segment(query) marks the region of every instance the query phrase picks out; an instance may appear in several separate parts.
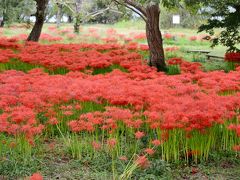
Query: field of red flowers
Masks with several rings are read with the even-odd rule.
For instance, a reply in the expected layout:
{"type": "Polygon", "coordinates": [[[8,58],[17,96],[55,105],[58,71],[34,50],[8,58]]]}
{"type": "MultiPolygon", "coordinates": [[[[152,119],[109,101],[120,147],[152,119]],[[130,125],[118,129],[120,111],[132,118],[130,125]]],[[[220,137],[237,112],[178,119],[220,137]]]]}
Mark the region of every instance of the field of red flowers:
{"type": "MultiPolygon", "coordinates": [[[[126,179],[138,167],[147,168],[153,159],[161,159],[168,162],[197,162],[207,161],[211,152],[223,152],[227,150],[239,154],[240,148],[240,67],[228,73],[221,71],[206,72],[202,70],[201,64],[188,62],[181,58],[172,58],[168,60],[169,66],[180,68],[180,74],[174,75],[169,75],[148,66],[143,55],[147,53],[147,47],[134,43],[120,44],[108,38],[104,44],[54,44],[20,43],[18,39],[1,38],[0,44],[0,163],[3,164],[11,160],[12,156],[19,154],[23,157],[30,157],[46,143],[53,149],[57,148],[55,139],[60,139],[63,146],[67,149],[65,153],[73,159],[91,158],[106,152],[111,158],[113,176],[121,174],[121,179],[126,179]],[[117,172],[115,161],[117,159],[127,163],[124,172],[117,172]]],[[[0,169],[7,177],[8,172],[4,171],[5,166],[0,169]]],[[[169,51],[179,50],[175,47],[165,50],[169,51]]],[[[133,38],[145,38],[142,34],[133,38]]],[[[109,34],[115,34],[114,30],[109,30],[109,34]]],[[[89,31],[94,34],[95,30],[89,31]]],[[[171,35],[166,35],[168,39],[171,35]]],[[[195,37],[190,40],[195,41],[195,37]]]]}

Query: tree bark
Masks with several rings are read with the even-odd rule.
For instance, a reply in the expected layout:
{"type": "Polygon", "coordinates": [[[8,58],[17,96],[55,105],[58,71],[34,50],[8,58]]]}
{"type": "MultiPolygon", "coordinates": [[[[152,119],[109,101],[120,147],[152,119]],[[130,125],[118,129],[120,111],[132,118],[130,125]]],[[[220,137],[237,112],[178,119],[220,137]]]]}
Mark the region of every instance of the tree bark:
{"type": "Polygon", "coordinates": [[[5,23],[5,20],[3,15],[3,18],[0,24],[0,27],[4,27],[5,23]]]}
{"type": "Polygon", "coordinates": [[[159,72],[160,71],[166,71],[167,69],[167,65],[166,67],[164,52],[162,35],[159,26],[160,10],[158,2],[153,4],[149,4],[146,8],[146,20],[147,18],[146,25],[146,32],[148,44],[149,45],[150,57],[149,62],[150,66],[153,66],[157,68],[159,72]]]}
{"type": "Polygon", "coordinates": [[[78,34],[80,31],[81,17],[81,12],[82,8],[83,0],[75,0],[75,17],[74,28],[74,32],[78,34]]]}
{"type": "Polygon", "coordinates": [[[75,18],[74,27],[74,33],[75,33],[79,34],[80,30],[81,19],[80,14],[77,14],[75,18]]]}
{"type": "Polygon", "coordinates": [[[62,11],[63,5],[58,3],[57,4],[58,9],[56,17],[57,28],[59,28],[61,23],[62,15],[62,11]]]}
{"type": "Polygon", "coordinates": [[[73,22],[72,17],[71,15],[68,15],[68,23],[72,23],[73,22]]]}
{"type": "Polygon", "coordinates": [[[33,41],[37,42],[38,41],[41,34],[42,28],[44,23],[45,17],[45,13],[46,7],[48,3],[48,0],[35,0],[37,4],[36,21],[32,30],[28,38],[27,37],[27,41],[33,41]]]}
{"type": "MultiPolygon", "coordinates": [[[[0,24],[0,27],[4,27],[5,23],[7,18],[6,19],[7,13],[5,12],[3,12],[2,20],[0,24]]],[[[5,10],[4,9],[4,11],[5,11],[5,10]]]]}

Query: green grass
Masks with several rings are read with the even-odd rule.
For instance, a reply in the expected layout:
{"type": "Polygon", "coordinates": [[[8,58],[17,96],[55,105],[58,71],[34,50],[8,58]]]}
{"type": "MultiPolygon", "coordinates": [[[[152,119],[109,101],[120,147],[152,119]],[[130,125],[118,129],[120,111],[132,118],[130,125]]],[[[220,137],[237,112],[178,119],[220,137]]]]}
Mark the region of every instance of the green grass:
{"type": "Polygon", "coordinates": [[[179,65],[169,65],[168,67],[167,74],[170,75],[174,75],[181,74],[181,71],[179,65]]]}
{"type": "Polygon", "coordinates": [[[117,64],[115,64],[108,67],[104,68],[98,68],[93,70],[92,75],[104,74],[109,73],[116,69],[118,69],[123,72],[128,72],[127,69],[126,69],[121,66],[117,64]]]}
{"type": "Polygon", "coordinates": [[[39,145],[39,142],[36,143],[36,147],[33,148],[26,140],[25,137],[18,136],[14,137],[7,136],[3,134],[0,134],[1,143],[0,150],[0,178],[1,180],[1,176],[7,176],[9,180],[10,179],[15,179],[21,177],[27,176],[37,171],[41,163],[41,158],[37,158],[42,149],[39,145]]]}
{"type": "Polygon", "coordinates": [[[68,73],[70,71],[67,69],[62,67],[54,69],[55,70],[50,70],[43,66],[35,64],[26,63],[17,59],[12,58],[12,59],[8,60],[10,61],[6,63],[0,63],[0,72],[1,72],[9,70],[13,70],[22,71],[26,73],[31,70],[37,68],[41,68],[45,71],[44,72],[48,73],[52,75],[58,74],[62,74],[63,75],[68,73]]]}
{"type": "MultiPolygon", "coordinates": [[[[82,180],[95,179],[103,180],[108,179],[113,179],[111,159],[110,154],[100,152],[92,158],[85,156],[80,160],[71,158],[68,154],[61,138],[57,138],[53,139],[49,139],[42,143],[42,148],[37,147],[38,150],[33,153],[31,157],[27,158],[23,156],[15,154],[14,156],[9,156],[7,160],[0,159],[0,176],[5,177],[11,180],[28,176],[35,172],[40,171],[43,175],[45,179],[84,179],[82,180]],[[55,143],[54,148],[49,147],[51,143],[55,143]]],[[[196,164],[191,160],[188,165],[181,162],[176,164],[172,163],[170,164],[162,160],[150,158],[151,162],[149,167],[146,169],[136,169],[132,174],[131,179],[139,179],[143,180],[148,179],[203,179],[238,179],[240,171],[240,156],[236,156],[236,153],[225,151],[221,153],[219,152],[209,153],[209,161],[196,164]]],[[[121,161],[117,159],[115,161],[116,172],[118,176],[123,173],[128,162],[121,161]]]]}
{"type": "MultiPolygon", "coordinates": [[[[0,72],[6,71],[9,70],[13,70],[22,71],[26,73],[31,70],[37,68],[42,68],[44,71],[45,72],[51,75],[54,75],[59,74],[64,75],[68,73],[69,71],[68,69],[61,67],[63,68],[57,68],[53,70],[49,70],[49,69],[43,66],[39,65],[22,62],[21,60],[15,59],[13,58],[8,61],[10,62],[4,63],[0,63],[0,72]]],[[[118,69],[123,72],[128,72],[128,70],[117,64],[114,64],[110,66],[105,68],[97,68],[93,70],[92,75],[103,74],[109,73],[116,69],[118,69]]]]}

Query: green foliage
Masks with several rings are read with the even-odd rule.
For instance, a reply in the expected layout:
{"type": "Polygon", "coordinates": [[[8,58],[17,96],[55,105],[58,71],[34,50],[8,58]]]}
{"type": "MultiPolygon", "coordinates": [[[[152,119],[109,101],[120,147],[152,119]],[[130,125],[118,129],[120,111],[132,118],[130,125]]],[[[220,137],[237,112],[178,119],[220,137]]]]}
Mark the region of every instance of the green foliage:
{"type": "Polygon", "coordinates": [[[240,50],[236,45],[240,43],[240,35],[239,31],[240,23],[240,1],[238,0],[223,1],[221,0],[211,0],[213,1],[203,2],[205,7],[205,13],[210,15],[211,18],[209,18],[207,24],[200,26],[199,30],[200,32],[204,31],[208,32],[211,36],[214,36],[212,47],[221,44],[227,47],[228,47],[228,52],[239,52],[240,50]],[[219,35],[215,31],[216,28],[220,28],[222,29],[219,35]]]}
{"type": "Polygon", "coordinates": [[[1,175],[6,176],[10,179],[18,179],[19,177],[28,176],[37,171],[39,167],[40,163],[38,159],[36,159],[36,155],[38,152],[37,148],[33,148],[27,141],[25,137],[21,136],[11,137],[5,137],[7,136],[1,134],[0,137],[1,141],[0,150],[0,177],[1,179],[1,175]]]}
{"type": "Polygon", "coordinates": [[[39,65],[31,64],[23,62],[18,59],[14,59],[14,58],[9,61],[10,62],[4,63],[0,63],[0,72],[8,70],[13,70],[22,71],[26,73],[31,70],[35,68],[41,68],[47,73],[52,74],[50,75],[61,74],[66,74],[70,71],[68,69],[61,67],[58,68],[53,70],[50,70],[43,66],[39,65]]]}
{"type": "Polygon", "coordinates": [[[181,71],[179,65],[169,65],[168,67],[167,74],[170,75],[174,75],[181,74],[181,71]]]}
{"type": "MultiPolygon", "coordinates": [[[[112,24],[124,19],[127,20],[128,20],[130,16],[131,18],[132,12],[128,11],[127,10],[124,6],[122,6],[118,8],[112,7],[108,10],[102,14],[98,16],[93,17],[95,18],[90,19],[90,22],[97,23],[101,23],[105,24],[110,23],[112,24]]],[[[92,8],[92,12],[99,11],[99,10],[106,9],[111,3],[111,1],[107,0],[94,0],[94,4],[92,8]]]]}
{"type": "Polygon", "coordinates": [[[127,72],[127,70],[121,66],[116,64],[112,65],[108,67],[104,68],[100,68],[94,69],[93,73],[91,74],[95,75],[100,74],[104,74],[112,72],[114,69],[118,69],[122,71],[123,72],[127,72]]]}
{"type": "Polygon", "coordinates": [[[30,18],[30,16],[34,13],[35,9],[35,2],[32,0],[0,0],[0,16],[4,22],[4,24],[8,24],[8,25],[14,22],[22,22],[30,18]]]}
{"type": "Polygon", "coordinates": [[[159,179],[163,179],[167,177],[171,178],[171,168],[169,164],[166,161],[158,159],[155,159],[151,161],[150,166],[146,169],[138,169],[133,173],[133,177],[136,179],[143,180],[159,179]]]}
{"type": "Polygon", "coordinates": [[[226,72],[233,71],[236,69],[236,63],[232,62],[225,62],[226,64],[226,71],[225,69],[226,72]]]}

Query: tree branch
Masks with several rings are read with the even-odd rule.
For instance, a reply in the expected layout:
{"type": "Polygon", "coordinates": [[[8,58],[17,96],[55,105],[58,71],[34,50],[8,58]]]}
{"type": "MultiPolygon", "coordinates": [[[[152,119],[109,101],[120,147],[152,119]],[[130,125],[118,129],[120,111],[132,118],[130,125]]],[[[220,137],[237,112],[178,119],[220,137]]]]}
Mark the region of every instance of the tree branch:
{"type": "Polygon", "coordinates": [[[138,3],[131,0],[124,0],[126,4],[127,4],[133,7],[143,14],[145,17],[146,15],[146,11],[143,6],[138,3]]]}
{"type": "Polygon", "coordinates": [[[131,10],[137,14],[146,22],[147,22],[146,13],[145,8],[144,10],[142,6],[141,9],[139,6],[131,1],[132,2],[128,1],[129,0],[124,0],[124,2],[122,2],[122,3],[117,0],[113,0],[114,2],[122,6],[124,6],[131,10]],[[133,6],[135,5],[138,7],[133,6]],[[129,2],[131,3],[129,4],[128,4],[129,2]],[[140,8],[141,10],[138,9],[140,8]]]}

